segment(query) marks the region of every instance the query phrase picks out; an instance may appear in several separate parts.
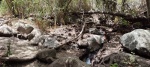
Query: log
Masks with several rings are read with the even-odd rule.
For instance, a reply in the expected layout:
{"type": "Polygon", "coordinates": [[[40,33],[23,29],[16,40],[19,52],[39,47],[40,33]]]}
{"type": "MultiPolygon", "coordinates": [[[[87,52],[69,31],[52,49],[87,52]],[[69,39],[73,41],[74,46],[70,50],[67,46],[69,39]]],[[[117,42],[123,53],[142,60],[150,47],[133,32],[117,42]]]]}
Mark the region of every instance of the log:
{"type": "Polygon", "coordinates": [[[102,12],[99,11],[95,12],[83,12],[85,13],[81,12],[69,12],[73,15],[77,15],[88,14],[106,14],[116,16],[121,17],[130,22],[134,22],[132,23],[137,22],[148,22],[148,19],[150,19],[150,18],[144,17],[146,16],[134,16],[130,14],[121,13],[117,12],[102,12]]]}
{"type": "Polygon", "coordinates": [[[150,27],[150,26],[149,22],[150,18],[143,16],[137,16],[139,15],[134,16],[130,14],[121,13],[117,12],[102,12],[98,11],[96,12],[69,12],[73,15],[77,15],[76,16],[84,14],[84,15],[88,14],[86,15],[95,14],[106,14],[116,16],[121,17],[127,21],[129,21],[131,25],[138,22],[141,22],[142,26],[142,28],[145,28],[150,27]]]}

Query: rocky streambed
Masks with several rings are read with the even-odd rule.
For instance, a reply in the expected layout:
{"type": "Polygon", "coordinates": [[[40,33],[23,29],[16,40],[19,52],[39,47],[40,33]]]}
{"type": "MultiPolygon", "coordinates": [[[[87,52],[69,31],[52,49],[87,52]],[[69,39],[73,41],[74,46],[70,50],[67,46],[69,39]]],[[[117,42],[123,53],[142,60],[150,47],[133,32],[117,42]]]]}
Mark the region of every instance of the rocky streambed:
{"type": "Polygon", "coordinates": [[[9,20],[4,18],[0,18],[0,67],[4,66],[5,67],[108,67],[116,65],[118,67],[150,67],[150,58],[149,60],[150,54],[150,38],[150,32],[149,30],[139,29],[133,31],[125,34],[121,34],[116,32],[111,31],[109,36],[106,35],[107,31],[109,31],[108,27],[105,31],[100,28],[95,27],[85,30],[81,37],[77,38],[79,39],[75,39],[73,38],[77,37],[82,28],[83,27],[76,24],[68,25],[66,25],[52,29],[48,28],[46,33],[39,29],[35,22],[31,20],[27,19],[17,19],[9,21],[9,20]]]}

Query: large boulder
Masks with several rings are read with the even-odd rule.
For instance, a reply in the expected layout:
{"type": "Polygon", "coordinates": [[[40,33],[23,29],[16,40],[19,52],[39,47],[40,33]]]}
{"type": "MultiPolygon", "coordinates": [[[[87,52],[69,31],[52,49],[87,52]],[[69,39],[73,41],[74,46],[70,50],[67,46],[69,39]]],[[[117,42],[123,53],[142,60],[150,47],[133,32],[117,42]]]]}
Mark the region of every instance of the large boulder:
{"type": "MultiPolygon", "coordinates": [[[[88,34],[87,33],[87,37],[84,37],[86,38],[78,41],[79,47],[81,46],[82,48],[82,46],[86,47],[87,45],[87,47],[91,52],[96,50],[102,47],[102,45],[105,41],[105,36],[100,35],[88,34]]],[[[85,33],[85,35],[86,35],[86,34],[85,33]]]]}
{"type": "Polygon", "coordinates": [[[51,63],[55,60],[56,60],[56,50],[54,49],[46,49],[39,51],[37,55],[37,58],[41,61],[51,63]]]}
{"type": "Polygon", "coordinates": [[[129,53],[119,52],[120,53],[116,53],[110,54],[110,55],[103,58],[101,62],[101,60],[96,61],[96,58],[95,61],[94,60],[92,65],[95,65],[92,67],[150,67],[150,60],[148,59],[143,58],[136,55],[133,55],[129,53]],[[102,63],[99,63],[100,62],[102,63]]]}
{"type": "Polygon", "coordinates": [[[9,38],[4,37],[0,37],[0,44],[1,48],[0,52],[3,52],[1,53],[0,54],[0,60],[6,62],[22,62],[29,61],[35,59],[37,54],[40,49],[37,48],[37,46],[34,46],[30,45],[28,41],[26,40],[21,40],[17,38],[13,37],[9,38]]]}
{"type": "Polygon", "coordinates": [[[121,42],[124,48],[125,47],[127,50],[135,52],[141,55],[143,55],[149,57],[150,57],[150,30],[138,29],[137,29],[133,31],[125,34],[121,37],[121,42]]]}
{"type": "Polygon", "coordinates": [[[38,29],[37,25],[34,25],[36,24],[28,20],[16,20],[11,22],[11,27],[15,29],[19,34],[17,35],[20,35],[24,37],[29,40],[35,39],[40,36],[41,36],[42,33],[41,33],[40,29],[38,29]]]}

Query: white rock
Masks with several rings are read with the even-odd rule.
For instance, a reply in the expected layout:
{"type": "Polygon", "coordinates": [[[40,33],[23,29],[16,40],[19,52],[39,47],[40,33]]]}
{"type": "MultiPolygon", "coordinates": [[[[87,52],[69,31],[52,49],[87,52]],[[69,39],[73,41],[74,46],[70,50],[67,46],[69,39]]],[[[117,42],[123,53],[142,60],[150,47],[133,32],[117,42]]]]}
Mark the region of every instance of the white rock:
{"type": "Polygon", "coordinates": [[[105,40],[105,37],[101,35],[96,35],[90,34],[90,37],[86,38],[87,39],[80,40],[77,42],[79,45],[80,46],[87,46],[88,44],[88,48],[91,50],[89,51],[93,51],[98,49],[102,46],[100,45],[103,44],[105,40]]]}
{"type": "Polygon", "coordinates": [[[132,51],[137,50],[139,51],[136,51],[141,53],[139,54],[144,54],[150,57],[150,30],[138,29],[135,30],[129,33],[124,34],[121,38],[121,42],[123,46],[132,51]]]}
{"type": "Polygon", "coordinates": [[[1,26],[0,27],[0,32],[4,34],[12,34],[17,33],[17,31],[9,26],[5,24],[1,26]]]}
{"type": "Polygon", "coordinates": [[[49,48],[54,48],[58,46],[59,44],[59,43],[56,39],[52,38],[48,37],[50,38],[45,38],[43,45],[49,48]]]}

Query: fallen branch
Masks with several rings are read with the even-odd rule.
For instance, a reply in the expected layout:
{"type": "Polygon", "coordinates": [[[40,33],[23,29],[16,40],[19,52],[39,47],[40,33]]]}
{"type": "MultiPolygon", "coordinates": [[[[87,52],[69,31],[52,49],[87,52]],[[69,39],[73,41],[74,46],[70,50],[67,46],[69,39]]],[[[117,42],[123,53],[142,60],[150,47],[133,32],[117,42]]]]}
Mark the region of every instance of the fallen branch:
{"type": "MultiPolygon", "coordinates": [[[[111,12],[102,12],[99,11],[95,12],[84,12],[84,14],[106,14],[110,15],[117,16],[121,17],[128,21],[133,22],[148,22],[148,19],[150,19],[150,18],[144,17],[146,16],[134,16],[130,14],[121,13],[115,12],[117,13],[111,12]]],[[[83,12],[69,12],[73,15],[79,15],[83,14],[83,12]]]]}

